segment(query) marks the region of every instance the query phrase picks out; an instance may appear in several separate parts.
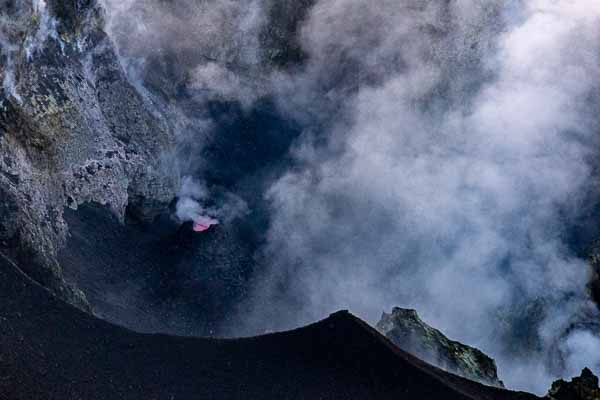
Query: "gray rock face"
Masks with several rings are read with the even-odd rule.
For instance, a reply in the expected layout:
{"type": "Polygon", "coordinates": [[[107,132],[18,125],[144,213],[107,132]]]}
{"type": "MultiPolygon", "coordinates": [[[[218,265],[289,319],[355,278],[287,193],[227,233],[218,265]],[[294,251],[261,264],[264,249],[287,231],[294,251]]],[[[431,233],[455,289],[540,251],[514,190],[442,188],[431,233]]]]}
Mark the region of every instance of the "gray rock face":
{"type": "Polygon", "coordinates": [[[600,390],[598,377],[594,375],[590,369],[584,368],[581,373],[580,377],[575,377],[569,382],[561,379],[554,382],[546,397],[548,400],[596,400],[600,399],[600,390]]]}
{"type": "Polygon", "coordinates": [[[426,361],[443,369],[472,380],[499,387],[503,387],[503,383],[498,379],[495,361],[477,349],[449,339],[441,332],[422,321],[415,310],[394,307],[390,314],[383,313],[381,320],[376,325],[377,330],[399,347],[426,361]]]}
{"type": "Polygon", "coordinates": [[[150,218],[172,201],[178,186],[178,175],[172,166],[170,155],[174,148],[173,135],[168,125],[148,100],[142,98],[126,78],[111,42],[103,31],[103,12],[95,0],[41,1],[0,1],[0,80],[3,84],[0,93],[0,249],[18,261],[29,275],[73,303],[86,307],[82,293],[65,284],[56,258],[58,250],[64,243],[67,233],[62,210],[67,206],[75,209],[81,204],[92,201],[106,205],[123,221],[126,210],[140,218],[150,218]]]}

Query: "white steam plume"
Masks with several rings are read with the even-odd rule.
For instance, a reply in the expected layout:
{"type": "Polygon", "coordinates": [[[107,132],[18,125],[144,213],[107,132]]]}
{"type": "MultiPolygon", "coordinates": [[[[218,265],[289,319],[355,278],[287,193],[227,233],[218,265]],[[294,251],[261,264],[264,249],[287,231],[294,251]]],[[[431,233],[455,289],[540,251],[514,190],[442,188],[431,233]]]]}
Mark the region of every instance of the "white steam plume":
{"type": "Polygon", "coordinates": [[[570,254],[561,236],[561,215],[570,213],[589,181],[590,167],[586,162],[595,144],[594,113],[589,97],[600,81],[600,3],[593,1],[548,1],[482,2],[468,0],[440,2],[320,0],[304,28],[304,44],[311,58],[304,75],[281,79],[282,103],[310,105],[328,81],[348,82],[349,90],[336,89],[321,94],[341,111],[328,134],[328,147],[315,147],[309,137],[298,147],[297,158],[306,168],[286,174],[269,190],[274,212],[265,258],[272,266],[255,291],[254,314],[242,318],[258,331],[270,322],[277,329],[314,320],[337,308],[348,308],[373,322],[392,305],[415,307],[450,336],[478,346],[498,358],[501,376],[511,387],[545,392],[554,374],[586,367],[600,368],[596,361],[582,356],[599,350],[594,331],[567,337],[560,349],[566,363],[552,370],[546,353],[562,342],[568,326],[582,313],[598,317],[586,296],[587,265],[570,254]],[[540,312],[525,315],[525,323],[532,325],[538,348],[520,357],[509,349],[518,342],[519,318],[529,307],[540,312]],[[350,64],[356,67],[344,81],[343,70],[350,64]]]}
{"type": "MultiPolygon", "coordinates": [[[[182,2],[179,6],[147,0],[107,1],[109,29],[125,60],[138,67],[158,49],[187,55],[183,85],[198,99],[236,99],[248,107],[264,91],[271,90],[282,111],[310,126],[295,150],[297,166],[271,186],[268,197],[274,212],[263,259],[270,267],[257,280],[254,299],[240,317],[249,332],[283,328],[318,319],[334,309],[347,308],[372,322],[393,305],[413,307],[447,334],[482,348],[498,360],[501,378],[512,387],[544,392],[556,374],[572,374],[585,365],[598,370],[598,360],[587,356],[597,351],[597,335],[586,323],[599,315],[586,296],[587,264],[572,255],[562,236],[564,221],[575,215],[577,203],[590,181],[590,159],[596,149],[594,130],[597,123],[593,93],[600,78],[598,53],[600,4],[594,0],[416,1],[318,0],[302,29],[301,42],[309,57],[306,65],[293,71],[274,74],[259,90],[248,83],[259,70],[260,27],[264,20],[264,4],[259,0],[182,2]],[[567,334],[572,323],[578,323],[579,329],[567,334]]],[[[221,219],[201,184],[185,179],[177,214],[184,220],[199,214],[221,219]]],[[[203,141],[180,134],[181,147],[203,141]]],[[[212,133],[211,123],[205,121],[206,134],[212,133]]]]}
{"type": "Polygon", "coordinates": [[[180,198],[176,206],[176,215],[180,221],[204,222],[209,225],[215,225],[221,223],[229,223],[234,219],[243,216],[247,211],[247,204],[241,199],[230,192],[219,198],[218,204],[215,204],[210,191],[200,182],[196,181],[191,177],[187,176],[182,179],[181,187],[179,193],[180,198]]]}
{"type": "Polygon", "coordinates": [[[162,64],[161,56],[176,57],[177,61],[170,60],[177,70],[171,78],[175,80],[166,85],[171,88],[178,85],[185,89],[184,101],[195,101],[195,110],[200,110],[194,115],[187,114],[175,104],[161,103],[159,99],[154,99],[169,117],[174,129],[179,150],[177,162],[179,170],[184,178],[177,206],[177,215],[180,220],[198,220],[199,215],[229,221],[245,213],[245,204],[233,194],[226,195],[225,203],[208,207],[213,195],[197,175],[195,180],[189,177],[205,166],[200,156],[204,146],[214,134],[215,125],[210,116],[206,115],[206,104],[211,101],[234,101],[248,108],[260,96],[255,79],[259,66],[259,34],[264,16],[261,0],[236,1],[232,0],[186,0],[175,4],[152,0],[102,0],[107,12],[107,31],[117,45],[123,66],[128,72],[131,81],[146,98],[152,94],[144,87],[148,71],[148,63],[159,60],[162,64]]]}

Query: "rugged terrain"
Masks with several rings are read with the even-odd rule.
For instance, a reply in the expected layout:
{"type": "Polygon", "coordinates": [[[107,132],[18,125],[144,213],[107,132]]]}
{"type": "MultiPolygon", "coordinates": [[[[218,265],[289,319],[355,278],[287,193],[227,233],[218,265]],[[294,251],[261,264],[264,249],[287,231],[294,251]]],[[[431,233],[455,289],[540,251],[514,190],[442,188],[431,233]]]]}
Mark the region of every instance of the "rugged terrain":
{"type": "Polygon", "coordinates": [[[0,397],[8,400],[53,399],[160,399],[164,398],[227,399],[304,399],[309,398],[332,399],[506,399],[537,399],[532,395],[489,387],[452,375],[429,365],[397,348],[372,328],[347,312],[339,312],[317,323],[292,331],[245,339],[200,339],[138,334],[97,319],[61,301],[26,276],[4,257],[0,257],[0,397]]]}
{"type": "MultiPolygon", "coordinates": [[[[235,13],[219,27],[195,25],[197,8],[160,0],[145,8],[145,2],[124,2],[131,8],[115,16],[98,0],[0,0],[0,339],[0,386],[10,398],[120,398],[204,397],[240,398],[246,390],[253,398],[386,398],[408,393],[413,398],[535,398],[529,395],[484,387],[431,367],[399,350],[352,315],[342,313],[297,331],[241,340],[188,339],[148,334],[158,332],[183,336],[219,336],[298,326],[341,307],[340,299],[371,311],[374,301],[388,301],[422,264],[433,269],[417,274],[428,284],[407,288],[400,297],[407,303],[450,297],[444,272],[466,269],[459,283],[493,303],[484,312],[459,301],[449,311],[471,310],[492,339],[507,360],[534,361],[554,378],[564,371],[573,350],[565,347],[572,333],[600,333],[598,312],[582,287],[587,279],[592,300],[600,299],[598,249],[591,244],[598,235],[597,160],[590,161],[591,177],[582,191],[553,194],[542,184],[557,177],[522,173],[570,159],[561,152],[576,143],[568,141],[558,152],[526,146],[516,178],[520,187],[532,186],[501,216],[489,204],[511,198],[476,173],[462,142],[450,143],[450,160],[458,152],[465,172],[449,182],[452,201],[424,202],[437,197],[420,189],[438,186],[435,180],[394,193],[403,201],[387,203],[386,170],[403,176],[404,147],[387,137],[352,137],[353,130],[367,133],[388,123],[387,98],[376,103],[390,77],[412,80],[406,71],[437,71],[429,84],[408,94],[393,85],[391,98],[410,99],[406,119],[427,133],[422,121],[442,115],[457,116],[494,75],[484,65],[496,42],[485,39],[504,32],[497,3],[481,8],[482,17],[467,24],[453,12],[453,2],[408,4],[393,13],[407,28],[399,45],[387,37],[398,24],[374,13],[371,25],[355,24],[353,18],[370,13],[363,3],[344,11],[318,6],[317,14],[353,21],[340,37],[309,24],[314,1],[260,1],[262,14],[255,25],[235,13]],[[200,235],[192,231],[192,218],[180,216],[180,201],[188,195],[222,222],[200,235]],[[456,202],[446,229],[439,229],[438,210],[456,202]],[[492,240],[475,247],[491,252],[477,259],[471,251],[471,236],[492,240]],[[376,165],[351,169],[337,160],[374,160],[376,165]],[[490,299],[483,281],[511,292],[490,299]],[[481,259],[492,276],[477,275],[476,286],[462,281],[483,269],[481,259]],[[352,173],[382,186],[355,185],[352,173]],[[367,282],[366,292],[347,293],[357,282],[367,282]],[[362,102],[380,106],[357,113],[354,106],[362,102]],[[588,254],[591,276],[578,280],[569,273],[585,275],[588,254]],[[453,238],[470,238],[462,253],[453,238]],[[532,216],[532,232],[521,222],[524,215],[532,216]],[[402,223],[406,212],[416,211],[418,218],[402,223]],[[414,32],[425,37],[426,47],[414,42],[414,32]],[[471,207],[487,218],[471,220],[471,207]],[[429,228],[411,237],[424,220],[429,228]],[[307,26],[323,37],[307,36],[307,26]],[[363,127],[353,119],[366,116],[363,127]],[[366,87],[367,101],[357,94],[366,87]],[[417,208],[409,203],[416,192],[417,208]]],[[[477,350],[452,341],[410,312],[392,311],[377,327],[401,348],[459,375],[501,387],[493,361],[477,350]]],[[[570,383],[558,382],[549,394],[557,399],[597,395],[594,377],[587,372],[570,383]]],[[[494,182],[513,182],[501,156],[486,160],[494,182]]],[[[420,156],[438,149],[407,141],[420,156]]],[[[582,154],[593,159],[594,140],[587,137],[582,154]]],[[[574,91],[576,99],[596,99],[596,91],[574,91]]],[[[484,146],[471,149],[475,155],[491,147],[485,135],[484,146]]]]}
{"type": "Polygon", "coordinates": [[[378,331],[399,347],[421,359],[448,371],[462,376],[466,378],[487,384],[502,387],[503,383],[499,380],[495,361],[491,358],[477,349],[449,339],[441,332],[422,321],[415,310],[403,309],[395,306],[389,314],[384,312],[376,327],[378,331]]]}
{"type": "Polygon", "coordinates": [[[66,243],[68,228],[63,217],[65,207],[76,209],[79,205],[92,201],[104,204],[123,222],[127,213],[140,218],[150,218],[166,208],[176,194],[179,176],[168,157],[174,146],[174,138],[167,123],[127,80],[111,42],[104,32],[103,11],[95,1],[3,1],[0,5],[0,43],[2,47],[0,74],[4,89],[0,95],[0,243],[3,251],[19,262],[30,276],[72,302],[86,308],[86,298],[80,290],[65,283],[57,256],[59,249],[66,243]]]}

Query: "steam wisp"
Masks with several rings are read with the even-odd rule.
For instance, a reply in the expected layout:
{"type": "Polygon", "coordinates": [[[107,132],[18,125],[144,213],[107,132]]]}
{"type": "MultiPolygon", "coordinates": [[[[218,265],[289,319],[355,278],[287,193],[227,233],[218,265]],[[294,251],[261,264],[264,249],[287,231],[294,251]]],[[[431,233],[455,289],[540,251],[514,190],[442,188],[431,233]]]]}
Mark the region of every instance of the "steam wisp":
{"type": "Polygon", "coordinates": [[[210,226],[218,224],[218,220],[208,215],[215,214],[216,210],[212,208],[202,206],[202,203],[208,201],[208,192],[205,187],[195,181],[189,177],[183,178],[179,199],[176,206],[176,214],[180,221],[193,221],[193,230],[197,232],[202,232],[208,230],[210,226]]]}
{"type": "Polygon", "coordinates": [[[30,61],[35,54],[42,49],[47,39],[52,38],[62,44],[58,36],[56,27],[57,23],[56,19],[51,16],[49,12],[46,0],[33,0],[33,17],[37,24],[36,28],[33,33],[28,36],[26,40],[25,49],[27,60],[30,61]]]}

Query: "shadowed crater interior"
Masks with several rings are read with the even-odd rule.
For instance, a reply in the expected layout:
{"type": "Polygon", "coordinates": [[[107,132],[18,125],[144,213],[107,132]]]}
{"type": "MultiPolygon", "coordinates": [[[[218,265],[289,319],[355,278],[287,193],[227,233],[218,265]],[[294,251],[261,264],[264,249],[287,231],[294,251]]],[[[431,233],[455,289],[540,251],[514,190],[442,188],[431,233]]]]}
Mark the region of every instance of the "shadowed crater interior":
{"type": "Polygon", "coordinates": [[[231,306],[243,298],[245,285],[252,271],[252,240],[242,224],[236,224],[216,226],[201,234],[193,232],[190,223],[179,225],[166,215],[159,216],[151,225],[128,221],[122,225],[110,210],[96,203],[82,205],[77,211],[66,209],[65,216],[70,232],[67,244],[59,255],[66,279],[83,290],[97,315],[103,318],[142,332],[168,332],[183,335],[212,335],[231,306]]]}

